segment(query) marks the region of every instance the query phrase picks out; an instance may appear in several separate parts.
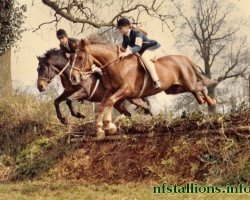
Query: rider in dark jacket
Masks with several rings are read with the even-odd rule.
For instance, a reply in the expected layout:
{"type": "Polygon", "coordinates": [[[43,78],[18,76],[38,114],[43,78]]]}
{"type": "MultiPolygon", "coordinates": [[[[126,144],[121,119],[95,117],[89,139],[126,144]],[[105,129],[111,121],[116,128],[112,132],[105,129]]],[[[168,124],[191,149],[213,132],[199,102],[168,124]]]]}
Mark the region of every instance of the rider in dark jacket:
{"type": "MultiPolygon", "coordinates": [[[[58,40],[59,38],[60,44],[60,49],[64,52],[66,57],[69,59],[74,56],[75,53],[79,42],[79,40],[74,38],[69,38],[67,35],[66,31],[62,29],[59,29],[56,33],[58,40]]],[[[101,75],[102,75],[101,70],[97,67],[94,65],[92,65],[92,70],[94,73],[96,72],[101,75]]]]}
{"type": "Polygon", "coordinates": [[[130,46],[131,48],[132,53],[136,53],[143,54],[145,50],[150,49],[156,49],[160,47],[161,46],[157,41],[150,39],[147,38],[146,34],[133,28],[132,28],[129,35],[123,35],[123,41],[122,45],[125,50],[128,47],[126,46],[130,46]],[[138,45],[138,42],[141,42],[136,40],[142,40],[142,45],[138,45]],[[139,39],[140,38],[142,39],[139,39]]]}
{"type": "Polygon", "coordinates": [[[69,38],[67,35],[66,31],[62,29],[59,29],[56,33],[58,39],[60,43],[60,48],[65,54],[67,58],[70,58],[71,55],[75,53],[75,51],[77,48],[77,47],[79,40],[74,38],[69,38]]]}

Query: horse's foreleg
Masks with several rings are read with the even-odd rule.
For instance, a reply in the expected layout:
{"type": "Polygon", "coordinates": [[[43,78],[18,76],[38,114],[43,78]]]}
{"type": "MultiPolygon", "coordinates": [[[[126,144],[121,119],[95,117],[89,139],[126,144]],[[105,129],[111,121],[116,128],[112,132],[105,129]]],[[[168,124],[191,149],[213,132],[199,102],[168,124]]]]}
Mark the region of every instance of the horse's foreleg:
{"type": "Polygon", "coordinates": [[[76,112],[73,107],[72,102],[72,101],[68,99],[67,98],[66,103],[68,106],[72,116],[79,118],[85,118],[85,115],[80,113],[81,112],[76,112]]]}
{"type": "Polygon", "coordinates": [[[66,125],[68,124],[68,123],[65,117],[62,116],[59,105],[60,105],[61,102],[66,100],[69,95],[70,97],[70,93],[68,93],[68,92],[64,90],[62,94],[57,98],[54,100],[54,104],[57,116],[57,117],[61,122],[62,123],[66,125]]]}
{"type": "Polygon", "coordinates": [[[97,119],[97,139],[101,140],[101,139],[105,138],[105,133],[103,129],[103,118],[104,114],[103,114],[106,107],[107,101],[108,103],[109,97],[112,95],[107,89],[104,95],[103,99],[99,106],[98,110],[97,119]]]}
{"type": "Polygon", "coordinates": [[[118,90],[108,99],[107,104],[107,110],[106,115],[104,119],[105,127],[111,134],[115,133],[117,129],[115,125],[111,122],[112,120],[112,110],[115,103],[125,97],[130,93],[130,90],[125,85],[118,90]]]}

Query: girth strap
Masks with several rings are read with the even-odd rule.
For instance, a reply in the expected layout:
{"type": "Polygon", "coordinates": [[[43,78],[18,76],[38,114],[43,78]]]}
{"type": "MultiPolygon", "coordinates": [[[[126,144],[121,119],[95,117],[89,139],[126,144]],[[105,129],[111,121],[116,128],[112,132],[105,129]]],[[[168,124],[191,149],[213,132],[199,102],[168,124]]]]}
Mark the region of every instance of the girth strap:
{"type": "Polygon", "coordinates": [[[144,77],[142,88],[138,97],[139,99],[141,97],[145,90],[148,78],[149,78],[149,73],[142,60],[141,61],[141,57],[140,54],[136,54],[137,57],[139,61],[145,72],[144,77]]]}
{"type": "Polygon", "coordinates": [[[91,94],[87,100],[90,100],[92,98],[96,91],[100,82],[100,79],[97,79],[95,86],[91,94]]]}

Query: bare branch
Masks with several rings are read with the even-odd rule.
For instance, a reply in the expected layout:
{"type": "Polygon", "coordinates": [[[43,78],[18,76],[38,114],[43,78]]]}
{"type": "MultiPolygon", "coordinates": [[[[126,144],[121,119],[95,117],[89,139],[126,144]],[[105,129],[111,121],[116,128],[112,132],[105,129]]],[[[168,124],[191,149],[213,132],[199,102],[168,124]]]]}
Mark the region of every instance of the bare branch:
{"type": "MultiPolygon", "coordinates": [[[[99,18],[97,10],[95,4],[104,5],[109,9],[110,5],[106,5],[106,2],[98,3],[93,1],[89,2],[86,0],[84,2],[79,0],[69,0],[67,4],[64,3],[58,0],[42,0],[42,2],[53,10],[59,15],[73,23],[87,24],[91,26],[96,28],[107,27],[114,27],[116,24],[116,19],[122,16],[135,11],[141,12],[145,11],[148,15],[153,16],[158,15],[158,11],[163,5],[166,1],[161,0],[160,3],[157,3],[157,0],[153,0],[149,6],[147,3],[136,2],[131,0],[123,0],[119,6],[122,7],[115,9],[119,11],[114,15],[107,21],[103,21],[103,20],[99,18]],[[80,14],[80,17],[77,16],[80,14]]],[[[169,15],[164,15],[165,21],[169,15]]]]}

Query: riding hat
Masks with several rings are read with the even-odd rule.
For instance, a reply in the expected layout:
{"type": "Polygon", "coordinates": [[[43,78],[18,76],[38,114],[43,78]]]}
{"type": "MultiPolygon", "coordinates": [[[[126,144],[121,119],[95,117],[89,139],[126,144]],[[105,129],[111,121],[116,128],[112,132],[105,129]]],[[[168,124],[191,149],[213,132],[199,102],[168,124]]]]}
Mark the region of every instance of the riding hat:
{"type": "Polygon", "coordinates": [[[121,28],[123,26],[130,26],[131,24],[130,20],[126,18],[122,17],[124,18],[119,19],[117,23],[117,28],[121,28]]]}
{"type": "Polygon", "coordinates": [[[66,37],[67,37],[67,34],[65,30],[63,29],[59,29],[59,31],[58,29],[56,33],[57,37],[57,38],[66,37]]]}

